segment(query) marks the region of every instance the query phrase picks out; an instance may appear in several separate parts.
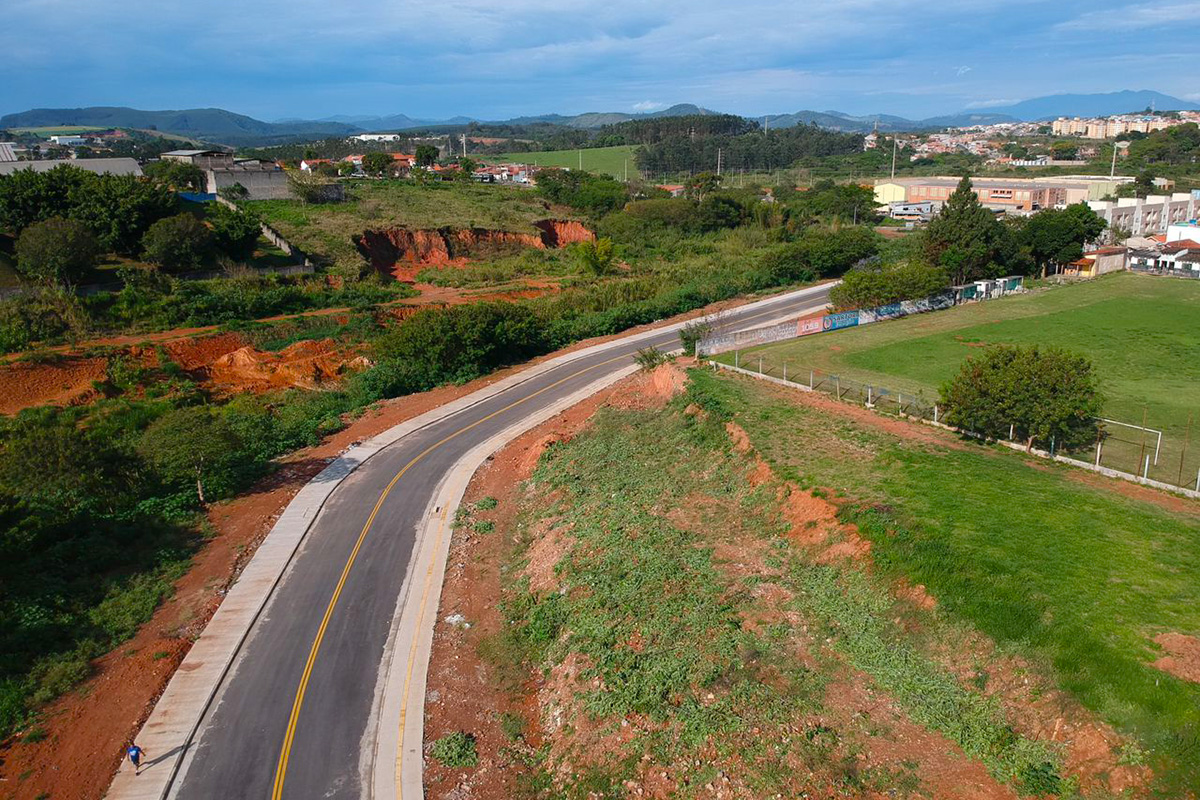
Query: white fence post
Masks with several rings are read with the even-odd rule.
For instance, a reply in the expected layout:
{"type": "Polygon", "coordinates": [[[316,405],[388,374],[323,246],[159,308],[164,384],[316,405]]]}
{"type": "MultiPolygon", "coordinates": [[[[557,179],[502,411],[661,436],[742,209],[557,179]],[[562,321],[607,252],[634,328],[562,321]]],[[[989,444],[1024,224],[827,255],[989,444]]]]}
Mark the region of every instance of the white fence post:
{"type": "Polygon", "coordinates": [[[1102,441],[1098,441],[1097,446],[1095,464],[1099,468],[1101,461],[1102,441]]]}
{"type": "Polygon", "coordinates": [[[939,412],[938,405],[934,403],[934,409],[933,407],[934,415],[933,420],[936,424],[938,422],[939,412]]]}

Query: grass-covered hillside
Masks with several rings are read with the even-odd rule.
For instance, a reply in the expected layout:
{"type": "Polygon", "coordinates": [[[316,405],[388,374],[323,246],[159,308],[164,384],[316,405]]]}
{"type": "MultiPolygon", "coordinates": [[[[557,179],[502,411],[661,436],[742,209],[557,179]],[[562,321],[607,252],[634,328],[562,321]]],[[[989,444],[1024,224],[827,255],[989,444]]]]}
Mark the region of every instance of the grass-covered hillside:
{"type": "Polygon", "coordinates": [[[1200,782],[1200,762],[1192,745],[1200,720],[1200,688],[1151,665],[1163,654],[1156,636],[1200,631],[1200,568],[1192,556],[1200,515],[1130,498],[1111,485],[1087,483],[1071,469],[1030,464],[1019,453],[962,442],[946,432],[833,410],[757,382],[692,370],[690,389],[663,411],[605,409],[581,436],[552,448],[527,487],[514,492],[513,529],[497,529],[511,552],[501,570],[503,622],[477,651],[525,710],[533,739],[509,716],[500,721],[518,753],[532,741],[544,743],[523,762],[533,786],[560,788],[565,796],[620,796],[621,787],[636,786],[678,796],[705,796],[713,785],[736,797],[923,796],[1028,796],[1111,798],[1128,789],[1179,798],[1200,782]],[[536,690],[536,703],[517,699],[536,690]]]}

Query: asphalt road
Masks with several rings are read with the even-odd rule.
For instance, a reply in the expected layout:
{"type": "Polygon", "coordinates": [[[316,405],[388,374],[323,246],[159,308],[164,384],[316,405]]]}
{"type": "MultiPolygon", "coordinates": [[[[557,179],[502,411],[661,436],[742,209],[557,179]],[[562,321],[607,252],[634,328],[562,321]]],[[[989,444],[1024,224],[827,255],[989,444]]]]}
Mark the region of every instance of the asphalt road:
{"type": "MultiPolygon", "coordinates": [[[[534,411],[583,388],[606,373],[628,366],[634,350],[652,344],[668,349],[678,346],[678,334],[671,332],[633,343],[618,340],[599,352],[583,355],[407,436],[374,456],[343,481],[326,503],[247,640],[205,720],[171,796],[191,800],[246,798],[357,798],[369,795],[369,758],[376,719],[373,707],[387,642],[414,547],[417,526],[443,478],[466,452],[534,411]]],[[[726,312],[722,324],[737,328],[753,327],[792,313],[815,311],[826,303],[828,289],[799,298],[782,298],[751,310],[726,312]]]]}

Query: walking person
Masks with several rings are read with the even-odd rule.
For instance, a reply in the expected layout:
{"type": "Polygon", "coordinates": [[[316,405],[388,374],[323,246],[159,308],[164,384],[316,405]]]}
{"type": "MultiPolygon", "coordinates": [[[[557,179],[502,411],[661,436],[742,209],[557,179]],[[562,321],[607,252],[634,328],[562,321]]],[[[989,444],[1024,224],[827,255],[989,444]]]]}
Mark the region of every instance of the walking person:
{"type": "Polygon", "coordinates": [[[146,752],[135,743],[131,743],[127,750],[127,754],[130,761],[135,766],[135,776],[140,774],[140,767],[142,757],[146,752]]]}

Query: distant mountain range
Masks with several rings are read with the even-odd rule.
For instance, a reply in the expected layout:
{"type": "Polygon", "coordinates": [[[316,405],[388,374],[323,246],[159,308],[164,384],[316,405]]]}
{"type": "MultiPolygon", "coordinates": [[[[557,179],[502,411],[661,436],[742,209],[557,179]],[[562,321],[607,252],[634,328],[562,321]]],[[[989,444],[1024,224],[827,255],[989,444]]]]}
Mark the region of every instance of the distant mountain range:
{"type": "MultiPolygon", "coordinates": [[[[463,115],[441,120],[418,119],[402,114],[379,116],[332,116],[317,120],[289,119],[268,122],[216,108],[169,111],[146,111],[122,107],[91,107],[70,109],[38,109],[0,116],[0,128],[44,127],[70,125],[131,128],[162,131],[201,140],[232,145],[266,145],[298,140],[349,135],[360,132],[455,128],[477,120],[463,115]]],[[[757,118],[771,128],[790,127],[799,124],[814,124],[846,132],[934,130],[949,127],[1007,122],[1048,120],[1061,116],[1097,116],[1140,111],[1150,107],[1160,110],[1198,110],[1200,105],[1149,90],[1091,94],[1063,94],[1034,98],[1008,106],[963,111],[957,114],[914,120],[892,115],[855,116],[835,111],[800,111],[757,118]]],[[[545,123],[587,130],[637,119],[720,113],[691,104],[681,104],[648,113],[592,112],[576,115],[546,114],[490,122],[494,124],[527,125],[545,123]]]]}
{"type": "Polygon", "coordinates": [[[0,117],[0,128],[72,126],[88,126],[156,130],[206,141],[230,144],[268,144],[296,139],[324,136],[343,136],[362,130],[356,126],[339,122],[299,121],[268,123],[247,116],[216,108],[157,111],[146,111],[123,107],[87,107],[68,109],[36,109],[0,117]]]}

